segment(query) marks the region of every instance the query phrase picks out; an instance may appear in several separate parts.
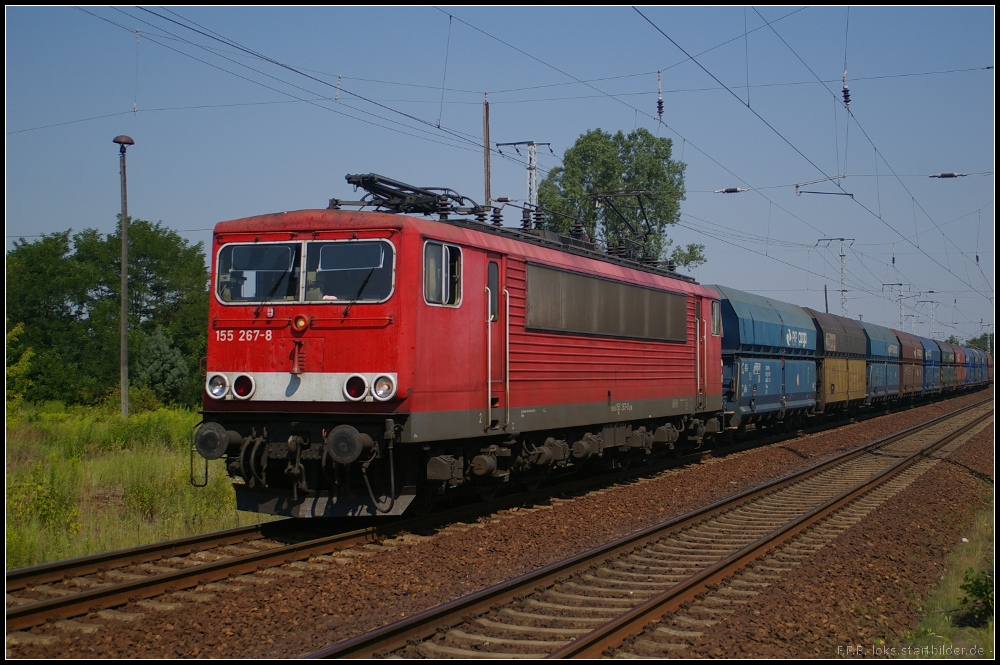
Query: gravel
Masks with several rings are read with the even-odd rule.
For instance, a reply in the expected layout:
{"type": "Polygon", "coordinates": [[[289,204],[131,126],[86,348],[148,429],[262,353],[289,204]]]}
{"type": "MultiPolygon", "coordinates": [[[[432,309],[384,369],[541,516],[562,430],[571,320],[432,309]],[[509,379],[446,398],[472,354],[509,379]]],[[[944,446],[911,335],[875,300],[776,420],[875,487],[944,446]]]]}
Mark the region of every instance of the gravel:
{"type": "Polygon", "coordinates": [[[919,621],[921,601],[932,591],[943,571],[943,562],[953,547],[961,547],[961,537],[974,509],[990,507],[993,488],[977,478],[974,472],[993,477],[993,430],[988,426],[948,459],[955,464],[938,464],[872,514],[867,521],[852,528],[797,568],[795,576],[777,583],[751,601],[741,612],[729,615],[692,643],[691,648],[677,654],[686,657],[795,658],[835,658],[849,655],[890,656],[894,645],[901,654],[901,635],[919,621]]]}

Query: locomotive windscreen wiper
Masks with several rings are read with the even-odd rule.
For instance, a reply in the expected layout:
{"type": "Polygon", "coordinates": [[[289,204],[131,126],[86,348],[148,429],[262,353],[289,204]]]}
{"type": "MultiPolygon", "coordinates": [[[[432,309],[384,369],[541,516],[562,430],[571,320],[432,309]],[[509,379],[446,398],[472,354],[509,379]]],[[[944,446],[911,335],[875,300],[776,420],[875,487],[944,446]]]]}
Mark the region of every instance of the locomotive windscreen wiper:
{"type": "Polygon", "coordinates": [[[290,274],[294,267],[294,263],[290,263],[288,267],[281,274],[270,291],[254,310],[254,318],[258,317],[260,310],[274,295],[286,277],[290,274]]]}
{"type": "Polygon", "coordinates": [[[364,290],[373,274],[375,269],[378,266],[373,266],[369,271],[362,283],[357,293],[344,309],[343,316],[346,317],[350,309],[360,298],[364,290]]]}

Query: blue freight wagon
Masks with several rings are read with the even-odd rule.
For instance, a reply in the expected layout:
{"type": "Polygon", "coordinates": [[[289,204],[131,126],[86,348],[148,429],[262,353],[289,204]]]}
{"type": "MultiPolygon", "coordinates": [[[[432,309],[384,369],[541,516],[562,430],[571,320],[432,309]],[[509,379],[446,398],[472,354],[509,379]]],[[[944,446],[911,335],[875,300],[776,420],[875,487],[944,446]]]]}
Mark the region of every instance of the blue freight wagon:
{"type": "Polygon", "coordinates": [[[941,350],[937,343],[933,340],[926,337],[916,336],[921,343],[924,349],[924,355],[923,394],[927,394],[941,391],[941,350]]]}
{"type": "Polygon", "coordinates": [[[866,336],[867,386],[867,403],[881,402],[897,397],[900,389],[900,343],[895,334],[888,328],[871,323],[859,322],[866,336]]]}
{"type": "Polygon", "coordinates": [[[722,349],[724,406],[730,428],[742,428],[751,423],[786,421],[812,412],[816,405],[816,330],[811,317],[798,306],[727,287],[714,285],[721,297],[723,325],[722,349]]]}

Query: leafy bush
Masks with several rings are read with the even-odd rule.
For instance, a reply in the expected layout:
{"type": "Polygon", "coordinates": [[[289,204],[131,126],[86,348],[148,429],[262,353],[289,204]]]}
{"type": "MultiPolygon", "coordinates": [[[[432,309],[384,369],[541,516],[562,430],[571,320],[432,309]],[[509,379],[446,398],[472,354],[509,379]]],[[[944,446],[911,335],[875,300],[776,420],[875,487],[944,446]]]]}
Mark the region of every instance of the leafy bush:
{"type": "Polygon", "coordinates": [[[994,606],[994,578],[992,562],[989,568],[976,572],[971,568],[966,569],[964,576],[964,582],[959,588],[967,594],[961,601],[961,605],[965,610],[968,617],[974,625],[984,625],[989,619],[993,618],[994,606]]]}

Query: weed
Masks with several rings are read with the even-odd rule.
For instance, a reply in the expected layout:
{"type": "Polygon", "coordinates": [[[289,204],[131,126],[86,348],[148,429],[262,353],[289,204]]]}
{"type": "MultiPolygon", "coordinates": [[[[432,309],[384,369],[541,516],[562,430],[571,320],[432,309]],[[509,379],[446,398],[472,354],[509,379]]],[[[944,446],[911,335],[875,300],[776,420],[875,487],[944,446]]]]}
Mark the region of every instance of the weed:
{"type": "Polygon", "coordinates": [[[22,404],[14,425],[8,419],[6,467],[6,558],[7,570],[268,520],[268,516],[236,512],[234,491],[222,468],[210,468],[208,487],[196,488],[189,483],[189,448],[192,429],[201,417],[187,409],[157,409],[125,417],[102,408],[68,407],[60,403],[22,404]]]}
{"type": "Polygon", "coordinates": [[[71,532],[78,530],[79,511],[76,505],[76,495],[82,482],[82,469],[79,460],[61,460],[53,454],[46,464],[34,464],[22,472],[13,471],[8,473],[7,484],[7,522],[15,526],[36,519],[46,526],[64,528],[71,532]]]}

